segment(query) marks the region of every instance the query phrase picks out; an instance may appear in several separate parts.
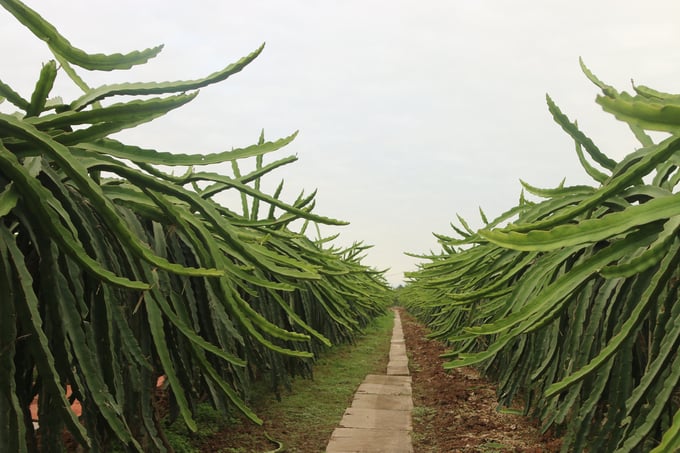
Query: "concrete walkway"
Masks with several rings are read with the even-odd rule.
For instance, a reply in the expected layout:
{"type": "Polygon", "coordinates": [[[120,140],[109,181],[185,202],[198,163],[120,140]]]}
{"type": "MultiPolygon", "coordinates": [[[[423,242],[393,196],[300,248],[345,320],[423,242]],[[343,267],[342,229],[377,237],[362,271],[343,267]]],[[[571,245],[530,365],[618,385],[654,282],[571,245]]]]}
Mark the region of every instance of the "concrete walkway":
{"type": "Polygon", "coordinates": [[[396,309],[389,361],[386,375],[368,375],[357,391],[351,407],[347,408],[340,423],[331,436],[326,453],[412,453],[411,430],[412,432],[411,413],[413,406],[411,395],[411,378],[409,374],[404,338],[399,314],[396,309]]]}

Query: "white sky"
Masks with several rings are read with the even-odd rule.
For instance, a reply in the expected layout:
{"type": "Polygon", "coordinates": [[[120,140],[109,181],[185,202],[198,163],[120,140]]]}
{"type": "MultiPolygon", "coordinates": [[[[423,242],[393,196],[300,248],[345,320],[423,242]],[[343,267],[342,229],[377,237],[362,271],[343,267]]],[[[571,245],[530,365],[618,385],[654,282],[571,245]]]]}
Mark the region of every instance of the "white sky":
{"type": "MultiPolygon", "coordinates": [[[[553,123],[545,105],[545,92],[611,157],[618,159],[635,148],[631,133],[593,103],[597,90],[579,71],[578,56],[605,82],[629,91],[630,80],[669,92],[680,92],[680,2],[671,0],[553,1],[454,0],[442,1],[262,1],[88,0],[32,1],[26,2],[54,24],[74,45],[90,52],[125,52],[165,43],[164,52],[146,66],[103,76],[80,71],[91,86],[114,81],[160,81],[203,77],[266,43],[265,52],[241,73],[216,86],[204,88],[195,101],[161,119],[125,133],[125,142],[172,152],[213,152],[254,144],[262,128],[270,140],[301,130],[296,141],[268,159],[297,154],[299,161],[264,178],[273,186],[286,179],[285,200],[292,201],[300,190],[318,190],[316,213],[352,222],[342,229],[338,245],[360,240],[373,245],[364,262],[380,269],[391,268],[386,277],[394,285],[402,280],[404,271],[414,270],[417,260],[403,255],[405,251],[421,253],[440,249],[431,233],[454,234],[448,225],[460,214],[474,227],[481,227],[478,212],[480,205],[491,219],[516,204],[520,191],[519,178],[537,186],[555,186],[566,176],[568,185],[589,182],[580,168],[570,139],[553,123]]],[[[29,98],[42,63],[50,58],[47,48],[0,7],[0,79],[29,98]]],[[[65,81],[52,92],[68,100],[78,94],[65,81]]]]}

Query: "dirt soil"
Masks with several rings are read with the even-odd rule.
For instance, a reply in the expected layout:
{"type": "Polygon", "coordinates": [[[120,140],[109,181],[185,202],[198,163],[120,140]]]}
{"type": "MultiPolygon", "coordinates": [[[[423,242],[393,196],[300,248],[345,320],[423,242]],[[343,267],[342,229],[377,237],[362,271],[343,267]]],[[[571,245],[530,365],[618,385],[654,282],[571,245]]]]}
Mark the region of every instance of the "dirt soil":
{"type": "Polygon", "coordinates": [[[444,360],[439,356],[448,350],[442,342],[426,339],[428,330],[405,311],[400,311],[412,378],[414,411],[413,416],[413,444],[415,453],[494,452],[559,452],[561,441],[548,435],[541,435],[537,423],[523,416],[498,412],[494,385],[480,375],[476,369],[469,367],[445,371],[442,366],[444,360]]]}

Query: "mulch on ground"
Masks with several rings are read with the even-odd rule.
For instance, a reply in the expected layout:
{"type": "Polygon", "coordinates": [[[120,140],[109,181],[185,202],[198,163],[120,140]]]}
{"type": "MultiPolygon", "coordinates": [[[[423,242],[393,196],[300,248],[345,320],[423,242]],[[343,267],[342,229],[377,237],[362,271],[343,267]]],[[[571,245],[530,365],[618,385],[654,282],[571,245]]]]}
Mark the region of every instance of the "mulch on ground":
{"type": "Polygon", "coordinates": [[[560,440],[547,435],[541,435],[540,430],[535,422],[526,417],[498,412],[495,387],[492,382],[482,377],[476,369],[468,367],[445,371],[442,366],[444,360],[439,356],[448,350],[442,342],[427,339],[428,330],[405,311],[400,310],[412,377],[414,411],[413,416],[413,444],[415,453],[500,452],[555,452],[560,450],[560,440]]]}

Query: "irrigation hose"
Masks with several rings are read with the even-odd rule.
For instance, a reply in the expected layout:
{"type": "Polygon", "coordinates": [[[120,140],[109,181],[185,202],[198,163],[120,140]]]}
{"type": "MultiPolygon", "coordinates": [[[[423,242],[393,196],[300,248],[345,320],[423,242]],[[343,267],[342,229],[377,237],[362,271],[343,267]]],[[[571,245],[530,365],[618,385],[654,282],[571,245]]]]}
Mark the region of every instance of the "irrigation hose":
{"type": "Polygon", "coordinates": [[[284,453],[286,450],[285,445],[281,442],[274,439],[266,432],[264,434],[265,438],[277,446],[276,450],[271,450],[264,453],[284,453]]]}

